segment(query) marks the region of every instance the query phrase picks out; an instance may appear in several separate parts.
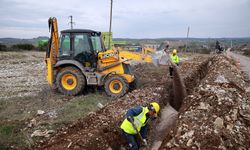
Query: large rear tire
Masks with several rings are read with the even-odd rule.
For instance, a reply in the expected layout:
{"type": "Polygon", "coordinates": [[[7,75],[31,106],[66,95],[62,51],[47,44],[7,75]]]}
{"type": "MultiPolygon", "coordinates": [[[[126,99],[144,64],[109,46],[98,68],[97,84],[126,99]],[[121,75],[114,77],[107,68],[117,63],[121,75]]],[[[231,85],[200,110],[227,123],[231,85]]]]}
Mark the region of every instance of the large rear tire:
{"type": "Polygon", "coordinates": [[[66,67],[61,70],[60,71],[57,75],[56,80],[56,85],[59,91],[65,95],[69,96],[73,96],[77,95],[81,92],[82,92],[86,84],[86,81],[84,76],[83,75],[77,68],[73,67],[66,67]]]}
{"type": "Polygon", "coordinates": [[[122,76],[116,75],[111,75],[110,78],[109,76],[105,82],[105,86],[104,84],[106,94],[109,96],[113,97],[114,98],[118,98],[123,96],[127,93],[129,89],[129,85],[126,79],[125,80],[122,76]]]}

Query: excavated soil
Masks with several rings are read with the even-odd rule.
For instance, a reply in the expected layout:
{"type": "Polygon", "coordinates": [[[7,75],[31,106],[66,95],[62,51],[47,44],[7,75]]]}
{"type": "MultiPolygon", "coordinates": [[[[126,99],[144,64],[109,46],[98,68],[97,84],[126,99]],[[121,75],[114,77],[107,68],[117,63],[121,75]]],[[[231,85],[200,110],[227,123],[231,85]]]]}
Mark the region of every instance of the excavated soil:
{"type": "MultiPolygon", "coordinates": [[[[65,148],[74,149],[106,149],[110,148],[115,149],[119,149],[123,144],[125,148],[126,147],[121,137],[119,126],[123,119],[124,115],[128,109],[134,106],[139,105],[145,105],[150,102],[155,101],[159,102],[162,107],[169,102],[171,95],[175,94],[171,92],[172,84],[172,80],[168,76],[168,67],[163,67],[157,68],[152,65],[148,64],[145,64],[136,66],[135,73],[140,79],[139,84],[139,88],[127,94],[123,97],[109,104],[102,109],[96,112],[91,113],[85,118],[68,127],[63,129],[56,134],[51,138],[42,142],[36,146],[36,149],[67,149],[65,148]]],[[[187,76],[186,74],[191,72],[184,71],[182,70],[187,70],[191,71],[196,70],[199,68],[200,61],[204,61],[205,57],[200,57],[183,63],[180,67],[181,74],[187,76]]],[[[156,120],[152,122],[151,127],[149,133],[149,143],[151,143],[155,136],[152,131],[159,121],[157,118],[156,120]]],[[[192,86],[188,84],[187,87],[192,86]]]]}
{"type": "Polygon", "coordinates": [[[250,117],[250,111],[249,94],[246,90],[249,85],[244,78],[244,73],[241,71],[233,60],[222,55],[211,57],[209,60],[202,63],[197,75],[196,78],[184,77],[184,80],[188,88],[193,88],[193,91],[189,89],[189,94],[183,101],[176,124],[170,132],[166,134],[165,143],[164,141],[161,149],[248,149],[250,146],[250,129],[249,125],[250,117]],[[190,86],[192,81],[198,86],[196,87],[190,86]]]}

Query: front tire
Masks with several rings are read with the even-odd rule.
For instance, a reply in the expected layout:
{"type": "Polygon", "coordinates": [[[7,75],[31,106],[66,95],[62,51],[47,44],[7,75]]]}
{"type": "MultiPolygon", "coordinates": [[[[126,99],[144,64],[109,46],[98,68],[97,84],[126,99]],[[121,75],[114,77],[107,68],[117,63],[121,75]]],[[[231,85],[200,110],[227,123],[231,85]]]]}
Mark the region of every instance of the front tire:
{"type": "Polygon", "coordinates": [[[86,84],[86,81],[84,76],[83,75],[77,68],[73,67],[66,67],[61,70],[60,71],[57,75],[56,80],[56,84],[59,91],[65,95],[69,96],[73,96],[77,95],[81,92],[82,92],[86,84]]]}
{"type": "Polygon", "coordinates": [[[134,75],[135,78],[134,81],[129,84],[129,90],[130,92],[138,88],[139,86],[139,77],[138,79],[137,75],[134,75]]]}
{"type": "Polygon", "coordinates": [[[116,75],[111,75],[105,82],[105,86],[104,84],[106,94],[109,96],[113,97],[114,98],[118,98],[123,96],[127,93],[129,89],[129,85],[126,79],[125,80],[122,76],[116,75]]]}

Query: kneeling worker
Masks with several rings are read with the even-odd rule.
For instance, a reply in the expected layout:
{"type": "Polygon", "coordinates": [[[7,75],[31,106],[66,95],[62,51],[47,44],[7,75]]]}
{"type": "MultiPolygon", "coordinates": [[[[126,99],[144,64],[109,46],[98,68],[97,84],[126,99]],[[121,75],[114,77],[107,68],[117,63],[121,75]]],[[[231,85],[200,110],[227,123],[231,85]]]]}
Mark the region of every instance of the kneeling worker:
{"type": "Polygon", "coordinates": [[[158,103],[154,102],[151,102],[148,107],[139,106],[129,109],[126,114],[126,118],[122,123],[120,127],[123,131],[124,138],[125,138],[129,145],[130,149],[131,150],[138,150],[140,146],[140,142],[143,142],[142,145],[147,146],[147,140],[146,142],[147,134],[148,120],[156,118],[158,113],[159,113],[160,107],[158,103]]]}

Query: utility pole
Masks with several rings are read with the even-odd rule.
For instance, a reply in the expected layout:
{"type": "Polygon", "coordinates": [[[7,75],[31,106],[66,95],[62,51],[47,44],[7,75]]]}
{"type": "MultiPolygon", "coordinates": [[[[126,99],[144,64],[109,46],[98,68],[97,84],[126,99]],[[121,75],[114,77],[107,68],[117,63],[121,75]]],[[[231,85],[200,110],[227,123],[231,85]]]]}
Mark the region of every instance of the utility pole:
{"type": "Polygon", "coordinates": [[[111,34],[112,20],[112,14],[113,4],[113,0],[111,0],[111,4],[110,13],[110,19],[109,32],[109,38],[108,49],[112,48],[111,47],[111,42],[110,44],[111,40],[110,42],[111,38],[111,34]]]}
{"type": "Polygon", "coordinates": [[[187,35],[185,48],[185,54],[187,51],[187,45],[189,34],[190,27],[188,25],[187,35]]]}
{"type": "Polygon", "coordinates": [[[73,24],[75,24],[73,21],[73,16],[71,16],[73,15],[69,16],[70,20],[69,24],[71,25],[71,29],[73,29],[73,24]]]}

